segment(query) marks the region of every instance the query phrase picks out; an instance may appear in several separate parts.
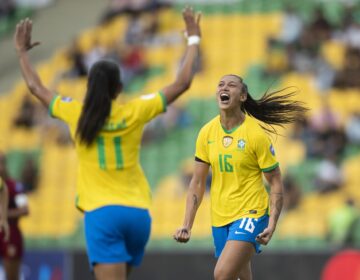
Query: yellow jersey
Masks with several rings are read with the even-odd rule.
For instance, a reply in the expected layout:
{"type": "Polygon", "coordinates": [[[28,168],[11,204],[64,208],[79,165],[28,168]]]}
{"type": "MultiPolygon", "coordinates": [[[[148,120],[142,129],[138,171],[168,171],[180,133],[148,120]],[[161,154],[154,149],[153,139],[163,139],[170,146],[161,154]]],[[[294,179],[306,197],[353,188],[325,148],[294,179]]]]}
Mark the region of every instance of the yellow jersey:
{"type": "Polygon", "coordinates": [[[267,211],[269,203],[268,194],[264,185],[262,177],[262,172],[268,172],[276,168],[279,164],[276,160],[273,146],[268,136],[255,119],[247,115],[243,123],[239,126],[229,131],[223,128],[220,121],[220,116],[216,117],[205,125],[200,131],[197,139],[195,157],[209,164],[212,170],[212,180],[210,192],[211,202],[211,215],[212,225],[216,227],[226,225],[243,217],[257,218],[263,216],[267,211]]]}
{"type": "Polygon", "coordinates": [[[75,135],[83,104],[68,97],[55,96],[49,107],[49,114],[67,123],[70,129],[71,136],[74,141],[78,160],[77,183],[77,193],[76,206],[83,211],[90,211],[106,205],[121,205],[142,208],[149,208],[151,199],[150,188],[139,162],[140,145],[144,126],[147,122],[166,110],[166,99],[161,92],[141,96],[125,104],[119,104],[115,101],[112,102],[111,113],[103,128],[94,142],[89,146],[80,143],[75,135]]]}

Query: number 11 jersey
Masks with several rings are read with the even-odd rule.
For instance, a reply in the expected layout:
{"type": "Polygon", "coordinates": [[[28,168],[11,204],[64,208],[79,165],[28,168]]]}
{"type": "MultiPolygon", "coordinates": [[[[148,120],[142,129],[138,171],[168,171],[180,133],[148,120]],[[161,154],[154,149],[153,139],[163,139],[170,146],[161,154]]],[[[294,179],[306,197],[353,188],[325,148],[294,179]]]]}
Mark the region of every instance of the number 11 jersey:
{"type": "Polygon", "coordinates": [[[125,104],[119,104],[115,101],[112,102],[110,115],[101,131],[93,143],[89,146],[84,145],[77,139],[76,132],[78,121],[81,114],[83,103],[67,97],[55,96],[50,105],[49,110],[50,115],[67,123],[70,129],[71,136],[74,141],[78,160],[77,189],[76,206],[83,211],[90,211],[106,205],[121,205],[142,208],[149,208],[151,200],[150,188],[140,164],[139,159],[140,146],[144,125],[159,114],[166,110],[166,101],[164,95],[160,92],[152,94],[144,95],[125,104]]]}

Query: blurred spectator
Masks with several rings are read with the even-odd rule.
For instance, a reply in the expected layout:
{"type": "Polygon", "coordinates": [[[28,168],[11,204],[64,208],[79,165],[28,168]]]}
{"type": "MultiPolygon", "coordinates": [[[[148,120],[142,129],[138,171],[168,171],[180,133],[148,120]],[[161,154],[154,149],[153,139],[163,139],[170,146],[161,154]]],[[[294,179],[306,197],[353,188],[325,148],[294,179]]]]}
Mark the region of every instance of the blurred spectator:
{"type": "Polygon", "coordinates": [[[360,145],[360,112],[355,112],[350,118],[346,124],[345,130],[346,132],[346,136],[350,143],[358,145],[360,145]]]}
{"type": "Polygon", "coordinates": [[[302,73],[310,72],[314,72],[315,68],[314,60],[315,62],[318,58],[320,46],[314,36],[310,30],[305,30],[300,36],[298,41],[293,44],[289,45],[287,49],[288,53],[290,68],[292,70],[302,73]]]}
{"type": "Polygon", "coordinates": [[[323,104],[321,109],[316,113],[313,116],[310,120],[310,130],[312,142],[313,147],[308,147],[313,151],[307,154],[313,157],[317,157],[334,156],[341,156],[345,148],[346,142],[346,137],[345,133],[343,129],[340,125],[340,119],[338,115],[334,113],[327,101],[327,100],[323,98],[323,104]]]}
{"type": "Polygon", "coordinates": [[[273,38],[269,38],[267,42],[267,49],[265,61],[265,67],[264,72],[263,74],[267,76],[278,76],[285,73],[288,69],[289,68],[289,64],[287,55],[286,50],[283,44],[273,38]]]}
{"type": "Polygon", "coordinates": [[[326,60],[322,55],[319,55],[317,59],[314,63],[315,63],[314,73],[315,79],[315,84],[320,94],[325,94],[333,87],[335,78],[336,72],[326,60]]]}
{"type": "Polygon", "coordinates": [[[145,61],[144,52],[143,48],[140,44],[126,45],[118,45],[118,58],[120,63],[121,73],[122,80],[125,88],[126,89],[129,84],[133,81],[133,79],[139,76],[145,75],[148,69],[148,67],[145,61]]]}
{"type": "Polygon", "coordinates": [[[72,68],[68,71],[70,72],[65,73],[65,77],[72,78],[74,78],[83,77],[87,75],[87,68],[84,61],[84,56],[79,47],[78,38],[74,39],[71,45],[68,49],[66,53],[67,56],[70,61],[71,67],[72,68]]]}
{"type": "Polygon", "coordinates": [[[341,88],[360,88],[360,80],[358,79],[360,72],[360,49],[348,47],[346,50],[345,55],[344,64],[341,70],[336,73],[334,84],[334,87],[341,88]]]}
{"type": "Polygon", "coordinates": [[[329,155],[321,161],[319,165],[316,173],[315,184],[316,188],[320,193],[324,193],[340,189],[343,183],[343,175],[340,168],[335,155],[329,155]]]}
{"type": "Polygon", "coordinates": [[[124,14],[136,15],[140,14],[144,12],[153,12],[158,9],[165,6],[169,6],[171,2],[169,1],[147,0],[110,0],[108,9],[105,12],[101,18],[100,23],[105,24],[107,23],[117,16],[124,14]]]}
{"type": "Polygon", "coordinates": [[[323,8],[319,6],[315,10],[315,12],[312,20],[308,26],[307,28],[309,33],[312,33],[312,35],[317,42],[318,44],[322,43],[331,38],[331,35],[334,29],[333,25],[330,22],[325,16],[323,8]]]}
{"type": "Polygon", "coordinates": [[[344,32],[342,37],[343,41],[349,48],[360,49],[360,23],[356,21],[352,20],[351,19],[348,26],[344,32]]]}
{"type": "Polygon", "coordinates": [[[131,16],[129,22],[128,20],[128,25],[125,36],[125,43],[130,45],[137,44],[143,44],[147,42],[151,42],[158,30],[159,24],[158,20],[159,18],[155,10],[154,12],[140,15],[135,15],[131,16]]]}
{"type": "Polygon", "coordinates": [[[322,133],[331,130],[336,130],[341,127],[340,126],[340,116],[336,113],[334,111],[330,105],[327,99],[328,98],[323,98],[322,101],[321,107],[314,114],[310,120],[310,124],[313,129],[316,133],[322,133]]]}
{"type": "Polygon", "coordinates": [[[23,97],[22,103],[19,111],[17,115],[14,120],[14,126],[18,128],[24,128],[28,129],[32,128],[35,124],[36,116],[36,106],[28,95],[27,95],[23,97]]]}
{"type": "Polygon", "coordinates": [[[293,178],[289,176],[286,176],[283,181],[284,187],[284,202],[283,207],[284,211],[288,211],[293,209],[297,207],[298,206],[302,196],[301,191],[299,187],[293,178]]]}
{"type": "Polygon", "coordinates": [[[353,233],[355,232],[354,229],[360,218],[360,213],[355,204],[353,199],[349,198],[342,206],[333,210],[330,215],[328,221],[328,240],[333,244],[339,246],[354,246],[354,238],[353,233]]]}
{"type": "Polygon", "coordinates": [[[15,1],[11,0],[1,0],[0,3],[0,19],[3,18],[10,18],[14,16],[16,11],[16,6],[15,1]]]}
{"type": "Polygon", "coordinates": [[[84,64],[86,68],[87,73],[89,72],[93,64],[100,60],[101,59],[107,54],[106,49],[102,46],[97,38],[94,38],[94,42],[93,43],[92,48],[89,52],[84,55],[84,64]]]}
{"type": "Polygon", "coordinates": [[[347,140],[345,133],[340,124],[340,119],[338,115],[334,113],[327,101],[323,98],[324,102],[321,109],[316,112],[311,118],[297,121],[295,124],[293,137],[301,140],[306,145],[306,154],[308,158],[322,158],[326,156],[341,156],[345,148],[347,140]]]}
{"type": "Polygon", "coordinates": [[[4,154],[0,152],[0,177],[4,180],[7,187],[9,195],[8,214],[8,221],[10,232],[10,236],[9,240],[4,240],[3,232],[0,233],[0,254],[6,275],[6,279],[20,279],[20,267],[24,249],[22,232],[19,227],[19,220],[20,218],[29,214],[27,196],[24,194],[23,185],[10,178],[9,175],[6,164],[6,158],[4,154]]]}
{"type": "Polygon", "coordinates": [[[286,7],[285,11],[282,16],[283,16],[282,21],[279,38],[278,39],[280,42],[286,45],[294,43],[299,37],[303,29],[304,24],[302,19],[300,17],[290,5],[286,7]]]}
{"type": "Polygon", "coordinates": [[[38,172],[38,168],[33,158],[29,157],[25,160],[21,173],[21,181],[23,185],[24,189],[24,192],[29,193],[27,192],[31,192],[35,190],[37,186],[39,174],[38,172]]]}

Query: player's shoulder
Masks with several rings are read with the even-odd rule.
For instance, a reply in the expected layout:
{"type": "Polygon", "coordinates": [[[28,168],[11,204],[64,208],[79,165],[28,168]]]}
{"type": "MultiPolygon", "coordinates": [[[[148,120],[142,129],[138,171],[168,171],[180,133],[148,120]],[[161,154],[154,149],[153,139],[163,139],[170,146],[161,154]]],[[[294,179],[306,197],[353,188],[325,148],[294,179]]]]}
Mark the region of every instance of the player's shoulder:
{"type": "Polygon", "coordinates": [[[220,125],[220,116],[218,115],[206,123],[202,126],[201,131],[209,131],[216,127],[220,125]]]}
{"type": "Polygon", "coordinates": [[[65,104],[81,104],[78,100],[68,96],[58,95],[57,95],[53,98],[57,101],[65,104]]]}
{"type": "Polygon", "coordinates": [[[153,92],[155,93],[150,93],[142,94],[130,99],[126,100],[123,104],[124,105],[129,109],[134,108],[138,108],[144,105],[145,103],[150,102],[151,102],[157,98],[159,94],[159,92],[153,92]]]}
{"type": "Polygon", "coordinates": [[[262,136],[267,135],[265,130],[262,127],[260,121],[248,115],[246,117],[246,126],[247,132],[253,136],[262,136]]]}
{"type": "MultiPolygon", "coordinates": [[[[58,96],[55,96],[52,102],[53,103],[56,103],[63,108],[76,109],[81,109],[82,105],[83,105],[82,102],[78,101],[78,100],[68,96],[56,95],[58,96]]],[[[52,109],[53,105],[53,104],[51,104],[50,106],[52,109]]]]}

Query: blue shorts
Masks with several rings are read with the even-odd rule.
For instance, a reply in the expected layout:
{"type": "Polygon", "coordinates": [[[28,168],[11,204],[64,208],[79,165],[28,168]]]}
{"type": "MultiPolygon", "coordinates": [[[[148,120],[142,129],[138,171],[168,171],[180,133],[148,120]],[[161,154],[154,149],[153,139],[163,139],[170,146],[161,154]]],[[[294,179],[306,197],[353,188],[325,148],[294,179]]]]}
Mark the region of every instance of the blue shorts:
{"type": "Polygon", "coordinates": [[[126,263],[132,266],[140,265],[144,254],[145,248],[149,238],[151,229],[151,218],[147,209],[143,209],[131,207],[119,206],[106,206],[85,213],[84,222],[85,220],[85,234],[88,256],[91,267],[98,263],[126,263]]]}
{"type": "Polygon", "coordinates": [[[215,249],[215,257],[219,257],[225,245],[228,240],[235,240],[249,242],[253,244],[257,253],[261,252],[260,248],[260,244],[256,240],[256,236],[262,232],[267,227],[269,220],[268,214],[266,214],[259,218],[242,218],[231,223],[227,225],[219,227],[212,227],[212,232],[214,241],[215,249]]]}

